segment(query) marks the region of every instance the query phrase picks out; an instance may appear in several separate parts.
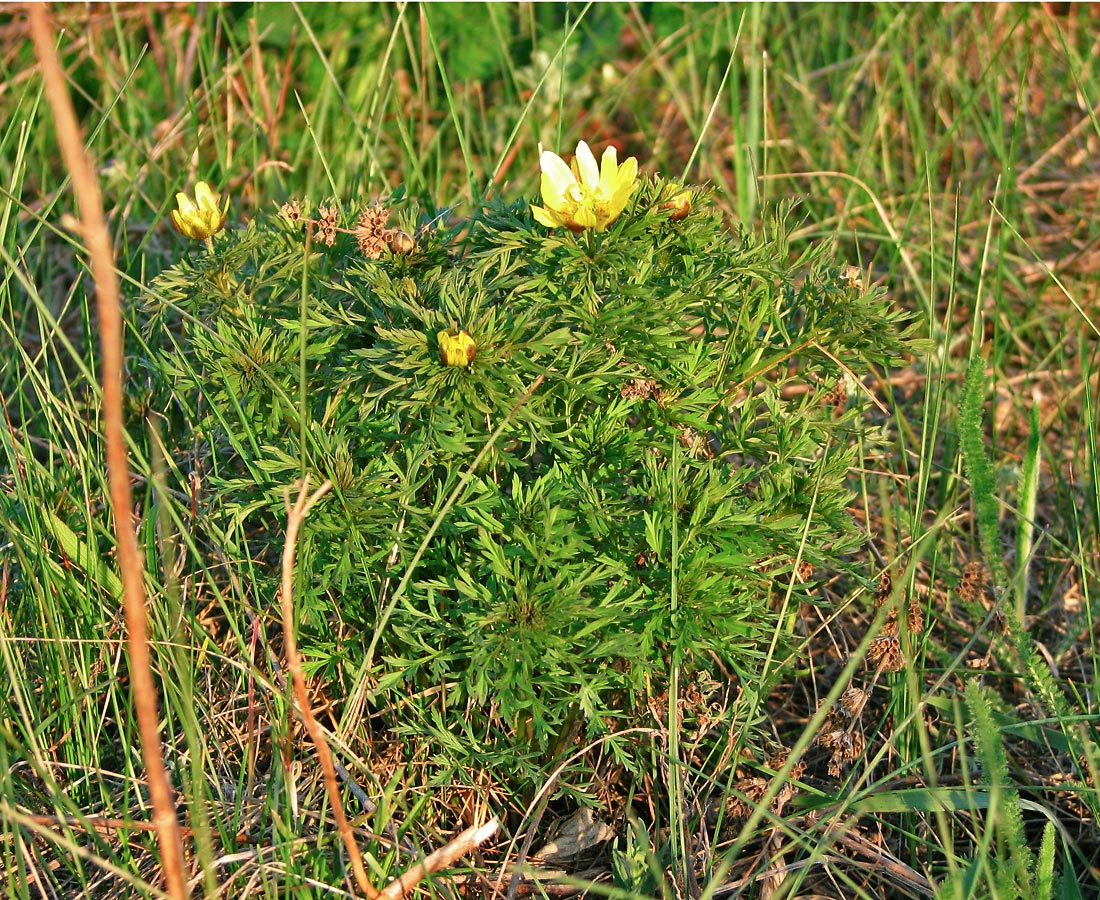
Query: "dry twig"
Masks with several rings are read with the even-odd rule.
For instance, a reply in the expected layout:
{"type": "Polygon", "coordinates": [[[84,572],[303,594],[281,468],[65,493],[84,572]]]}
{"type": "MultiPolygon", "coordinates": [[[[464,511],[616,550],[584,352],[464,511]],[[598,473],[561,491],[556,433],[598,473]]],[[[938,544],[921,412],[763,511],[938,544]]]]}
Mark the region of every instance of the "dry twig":
{"type": "Polygon", "coordinates": [[[361,854],[343,808],[339,786],[329,747],[312,711],[306,688],[305,677],[297,647],[294,626],[295,621],[293,605],[294,569],[298,536],[302,523],[312,506],[332,488],[332,482],[327,480],[313,493],[309,495],[307,478],[293,507],[288,510],[288,521],[282,562],[280,598],[287,665],[291,674],[293,690],[300,714],[316,750],[338,830],[347,850],[357,885],[366,896],[372,900],[380,895],[368,878],[361,854]]]}
{"type": "Polygon", "coordinates": [[[448,866],[494,834],[500,825],[495,817],[484,825],[471,827],[393,880],[380,892],[370,883],[353,832],[344,812],[333,759],[323,732],[312,712],[294,632],[293,579],[297,542],[301,525],[312,506],[331,489],[332,483],[326,480],[314,493],[308,493],[308,482],[303,484],[296,502],[288,512],[288,524],[282,563],[281,606],[288,669],[291,674],[295,698],[304,723],[317,752],[337,827],[348,853],[358,887],[370,900],[401,900],[428,875],[448,866]]]}
{"type": "Polygon", "coordinates": [[[54,117],[62,156],[70,173],[81,222],[81,233],[88,250],[95,287],[100,329],[103,416],[108,476],[124,602],[134,706],[153,811],[152,820],[158,837],[162,870],[169,895],[179,900],[187,896],[181,835],[161,749],[157,689],[153,678],[147,629],[141,559],[134,530],[129,467],[125,443],[122,375],[123,349],[118,280],[97,177],[84,150],[82,137],[55,44],[55,34],[45,5],[27,5],[31,33],[44,84],[44,92],[54,117]]]}

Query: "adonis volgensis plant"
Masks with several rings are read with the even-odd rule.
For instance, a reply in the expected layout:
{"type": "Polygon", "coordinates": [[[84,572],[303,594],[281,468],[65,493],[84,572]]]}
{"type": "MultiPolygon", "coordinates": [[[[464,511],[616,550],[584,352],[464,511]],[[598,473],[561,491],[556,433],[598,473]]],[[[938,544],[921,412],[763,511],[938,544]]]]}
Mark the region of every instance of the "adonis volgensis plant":
{"type": "Polygon", "coordinates": [[[330,478],[335,487],[311,513],[298,555],[301,644],[315,670],[338,682],[368,672],[374,697],[402,728],[454,729],[512,751],[513,777],[526,778],[572,741],[644,721],[673,668],[748,702],[760,702],[782,648],[783,611],[810,595],[816,577],[833,577],[863,539],[848,510],[855,446],[873,444],[869,372],[903,357],[912,333],[885,294],[817,248],[792,261],[783,209],[758,232],[728,229],[705,188],[672,184],[606,148],[598,159],[583,141],[570,162],[542,150],[539,200],[489,200],[465,219],[424,209],[400,192],[356,207],[296,200],[223,231],[225,208],[205,184],[178,210],[182,234],[202,240],[152,284],[146,327],[155,384],[174,402],[177,457],[202,474],[197,504],[210,535],[245,535],[257,598],[275,596],[286,487],[330,478]]]}

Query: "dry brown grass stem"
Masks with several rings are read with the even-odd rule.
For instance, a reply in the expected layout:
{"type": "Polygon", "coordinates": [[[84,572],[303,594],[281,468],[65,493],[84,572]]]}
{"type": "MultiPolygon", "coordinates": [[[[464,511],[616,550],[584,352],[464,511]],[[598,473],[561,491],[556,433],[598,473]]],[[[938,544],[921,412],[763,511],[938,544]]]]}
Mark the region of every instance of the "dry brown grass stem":
{"type": "Polygon", "coordinates": [[[756,883],[764,883],[812,865],[820,865],[835,868],[869,865],[871,870],[881,878],[894,884],[901,892],[898,896],[915,897],[936,897],[938,888],[922,874],[903,863],[891,854],[855,833],[850,821],[828,827],[825,838],[834,841],[850,852],[851,856],[845,856],[838,853],[825,852],[816,857],[776,866],[718,886],[712,892],[711,897],[721,898],[734,893],[740,895],[749,886],[756,883]]]}
{"type": "Polygon", "coordinates": [[[859,376],[819,342],[815,340],[811,343],[817,350],[834,362],[854,383],[869,400],[885,415],[890,416],[890,410],[872,391],[868,390],[859,376]]]}
{"type": "Polygon", "coordinates": [[[152,821],[159,841],[161,866],[168,895],[181,900],[187,896],[182,841],[171,789],[163,761],[158,725],[159,719],[157,690],[152,673],[143,587],[143,567],[134,530],[130,478],[124,431],[122,373],[123,356],[122,325],[118,280],[97,177],[86,154],[81,133],[55,44],[56,36],[46,5],[28,4],[27,10],[32,38],[41,71],[46,99],[53,113],[61,152],[71,177],[80,218],[80,231],[88,252],[95,289],[100,332],[103,417],[107,469],[126,619],[130,677],[152,811],[152,821]]]}
{"type": "Polygon", "coordinates": [[[326,481],[310,495],[306,479],[292,508],[287,495],[288,521],[281,572],[281,608],[287,663],[299,712],[317,752],[330,802],[338,830],[347,850],[358,887],[370,900],[401,900],[429,874],[447,867],[493,835],[500,825],[495,818],[482,825],[469,828],[389,883],[382,891],[378,891],[369,880],[352,829],[344,811],[332,756],[323,732],[312,711],[294,631],[295,618],[293,605],[294,569],[298,536],[303,522],[312,506],[332,488],[332,481],[326,481]]]}
{"type": "Polygon", "coordinates": [[[766,175],[759,176],[766,180],[824,178],[835,178],[852,182],[863,190],[873,205],[897,252],[914,284],[919,285],[923,284],[912,256],[894,225],[893,220],[879,196],[866,182],[847,172],[824,170],[766,175]]]}
{"type": "Polygon", "coordinates": [[[327,480],[313,493],[308,492],[308,477],[302,485],[297,499],[291,508],[287,495],[288,519],[282,562],[280,599],[287,666],[291,674],[293,690],[301,718],[316,749],[337,828],[347,851],[355,879],[360,891],[372,900],[379,896],[379,892],[370,882],[353,832],[344,812],[340,790],[330,750],[320,726],[313,714],[306,687],[305,675],[296,643],[294,605],[294,569],[298,536],[303,522],[309,511],[332,487],[332,482],[327,480]]]}
{"type": "Polygon", "coordinates": [[[423,860],[389,883],[381,893],[382,900],[403,900],[427,875],[448,867],[461,857],[466,855],[493,835],[499,828],[499,821],[494,817],[488,822],[479,826],[473,826],[462,832],[444,846],[430,854],[423,860]]]}
{"type": "Polygon", "coordinates": [[[506,895],[507,900],[516,900],[520,887],[523,867],[528,857],[540,821],[563,773],[576,761],[601,745],[611,740],[633,734],[660,737],[663,733],[657,728],[633,727],[604,735],[581,747],[557,765],[532,799],[504,854],[500,869],[492,889],[493,895],[499,895],[503,888],[504,877],[510,870],[512,875],[506,895]],[[526,828],[527,833],[515,861],[510,861],[520,836],[526,828]]]}

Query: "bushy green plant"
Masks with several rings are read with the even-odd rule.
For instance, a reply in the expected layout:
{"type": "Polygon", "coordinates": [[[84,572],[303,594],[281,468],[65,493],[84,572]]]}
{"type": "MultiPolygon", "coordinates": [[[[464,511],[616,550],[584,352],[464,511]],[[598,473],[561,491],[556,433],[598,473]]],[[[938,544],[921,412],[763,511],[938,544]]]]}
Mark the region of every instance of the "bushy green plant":
{"type": "Polygon", "coordinates": [[[155,280],[146,324],[155,378],[180,409],[181,448],[198,436],[206,475],[205,513],[248,534],[253,558],[268,562],[272,583],[256,593],[273,596],[287,486],[331,478],[336,489],[312,512],[299,553],[298,587],[303,650],[330,679],[372,666],[376,698],[434,697],[428,720],[512,743],[515,759],[538,764],[581,726],[590,735],[632,720],[666,684],[670,665],[743,683],[760,693],[764,657],[778,629],[778,599],[802,595],[808,566],[834,573],[862,539],[848,513],[847,478],[865,405],[860,395],[845,403],[844,383],[902,355],[909,337],[886,295],[827,259],[825,247],[791,261],[786,239],[790,209],[780,210],[761,234],[729,230],[703,191],[647,178],[605,230],[548,229],[535,221],[528,201],[488,200],[467,220],[421,208],[398,192],[358,214],[295,203],[217,236],[155,280]]]}

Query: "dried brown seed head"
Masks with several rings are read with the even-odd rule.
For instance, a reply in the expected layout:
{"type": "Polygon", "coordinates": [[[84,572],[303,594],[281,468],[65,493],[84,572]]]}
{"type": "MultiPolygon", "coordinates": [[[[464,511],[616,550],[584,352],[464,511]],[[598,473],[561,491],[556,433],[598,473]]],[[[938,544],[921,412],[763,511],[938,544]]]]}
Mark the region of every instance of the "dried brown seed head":
{"type": "Polygon", "coordinates": [[[390,216],[389,210],[380,206],[373,206],[365,209],[360,213],[357,222],[358,228],[367,229],[381,238],[386,229],[390,216]]]}
{"type": "Polygon", "coordinates": [[[900,646],[900,642],[896,635],[883,634],[875,638],[868,649],[866,657],[869,663],[878,665],[881,671],[890,672],[900,671],[904,666],[904,659],[900,646]]]}
{"type": "Polygon", "coordinates": [[[386,228],[390,215],[389,210],[383,207],[373,206],[363,210],[358,217],[356,227],[353,232],[360,250],[370,259],[378,259],[389,242],[392,234],[386,228]]]}
{"type": "Polygon", "coordinates": [[[365,256],[371,259],[377,259],[381,254],[386,245],[384,240],[379,236],[370,231],[357,227],[353,232],[355,236],[358,246],[365,256]]]}
{"type": "Polygon", "coordinates": [[[801,560],[796,567],[794,571],[794,578],[800,583],[805,583],[814,574],[815,568],[814,564],[806,560],[801,560]]]}
{"type": "Polygon", "coordinates": [[[968,602],[974,602],[983,598],[988,586],[988,573],[983,561],[972,561],[965,566],[958,590],[959,597],[968,602]]]}
{"type": "Polygon", "coordinates": [[[855,719],[859,717],[868,699],[869,695],[861,689],[856,687],[850,687],[843,693],[839,699],[840,706],[846,716],[850,719],[855,719]]]}
{"type": "Polygon", "coordinates": [[[880,574],[879,584],[876,590],[873,598],[875,607],[881,607],[890,597],[892,590],[892,576],[889,570],[885,570],[880,574]]]}
{"type": "Polygon", "coordinates": [[[925,623],[923,608],[919,599],[914,597],[910,600],[908,612],[908,626],[910,633],[915,635],[923,632],[925,623]]]}
{"type": "Polygon", "coordinates": [[[844,768],[862,755],[865,749],[866,741],[861,731],[844,730],[830,735],[830,743],[826,744],[833,752],[827,770],[830,776],[839,778],[844,768]]]}
{"type": "Polygon", "coordinates": [[[847,403],[848,396],[846,387],[842,379],[840,380],[828,391],[823,395],[822,402],[822,406],[831,407],[833,412],[834,418],[838,418],[844,413],[847,403]]]}
{"type": "Polygon", "coordinates": [[[634,378],[630,382],[623,386],[620,392],[623,399],[659,399],[661,393],[658,384],[654,379],[634,378]]]}

